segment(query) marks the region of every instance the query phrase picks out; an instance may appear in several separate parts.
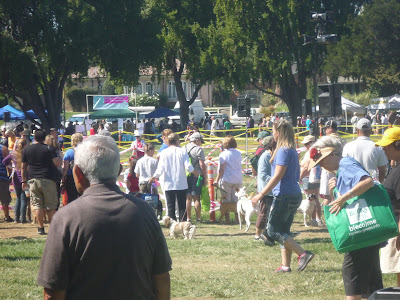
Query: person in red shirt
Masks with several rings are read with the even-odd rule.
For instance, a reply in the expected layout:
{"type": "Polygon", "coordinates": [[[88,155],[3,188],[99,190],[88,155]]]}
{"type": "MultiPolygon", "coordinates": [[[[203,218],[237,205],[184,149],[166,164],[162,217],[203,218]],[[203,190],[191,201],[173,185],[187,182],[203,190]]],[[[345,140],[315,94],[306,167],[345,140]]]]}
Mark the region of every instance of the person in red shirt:
{"type": "Polygon", "coordinates": [[[132,158],[131,156],[130,161],[130,163],[129,172],[126,183],[127,184],[127,188],[131,194],[132,194],[136,193],[140,191],[139,186],[139,179],[134,172],[135,167],[138,160],[137,158],[132,158]]]}
{"type": "Polygon", "coordinates": [[[91,125],[90,134],[91,136],[96,134],[95,125],[95,123],[92,123],[91,125]]]}

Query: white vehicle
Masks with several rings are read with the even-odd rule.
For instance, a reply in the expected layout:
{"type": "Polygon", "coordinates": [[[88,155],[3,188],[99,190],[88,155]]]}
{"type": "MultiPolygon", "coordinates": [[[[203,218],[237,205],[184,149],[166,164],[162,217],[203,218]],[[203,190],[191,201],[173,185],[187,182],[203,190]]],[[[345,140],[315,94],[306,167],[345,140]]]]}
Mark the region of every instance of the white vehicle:
{"type": "Polygon", "coordinates": [[[214,116],[216,120],[217,118],[220,122],[221,121],[226,118],[228,118],[227,114],[223,113],[211,113],[207,115],[210,117],[210,118],[214,116]]]}
{"type": "MultiPolygon", "coordinates": [[[[246,126],[246,119],[245,113],[240,113],[238,117],[238,112],[235,112],[230,118],[232,125],[237,126],[246,126]]],[[[250,114],[254,120],[256,124],[257,124],[260,119],[264,117],[264,114],[260,113],[259,114],[255,108],[251,108],[250,110],[250,114]]]]}
{"type": "MultiPolygon", "coordinates": [[[[200,120],[205,118],[205,111],[201,100],[200,99],[196,99],[189,107],[189,119],[190,121],[193,117],[196,123],[200,122],[200,120]]],[[[175,120],[179,125],[180,121],[180,116],[171,116],[167,118],[171,119],[169,120],[175,120]]],[[[180,104],[178,100],[175,105],[174,110],[179,110],[180,108],[180,104]]]]}
{"type": "Polygon", "coordinates": [[[77,125],[82,125],[86,124],[87,125],[92,123],[92,120],[89,119],[89,114],[75,114],[77,115],[72,115],[67,121],[67,123],[72,122],[74,125],[79,124],[77,125]]]}

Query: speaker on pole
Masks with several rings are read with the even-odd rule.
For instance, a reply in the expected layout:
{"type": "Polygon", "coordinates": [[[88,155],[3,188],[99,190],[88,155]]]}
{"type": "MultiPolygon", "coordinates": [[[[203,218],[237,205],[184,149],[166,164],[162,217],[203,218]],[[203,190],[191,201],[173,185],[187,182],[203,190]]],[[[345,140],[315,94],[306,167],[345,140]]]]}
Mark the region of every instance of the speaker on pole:
{"type": "Polygon", "coordinates": [[[312,103],[310,99],[302,99],[302,115],[306,116],[309,115],[311,116],[312,114],[312,103]]]}
{"type": "Polygon", "coordinates": [[[6,111],[4,111],[3,114],[3,118],[4,122],[9,122],[10,120],[10,112],[6,111]]]}
{"type": "Polygon", "coordinates": [[[339,116],[342,114],[341,99],[341,92],[340,85],[336,84],[322,84],[318,86],[318,93],[319,111],[319,115],[328,117],[339,116]]]}

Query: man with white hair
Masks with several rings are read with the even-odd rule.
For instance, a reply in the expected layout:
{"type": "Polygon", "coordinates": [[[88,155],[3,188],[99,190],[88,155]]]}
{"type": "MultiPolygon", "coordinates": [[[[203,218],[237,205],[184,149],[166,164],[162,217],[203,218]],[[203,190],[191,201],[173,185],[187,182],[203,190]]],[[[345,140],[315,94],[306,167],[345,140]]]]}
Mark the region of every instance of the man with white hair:
{"type": "Polygon", "coordinates": [[[77,190],[83,195],[62,209],[55,215],[50,228],[41,262],[37,283],[44,288],[45,299],[170,299],[170,280],[171,260],[163,233],[152,208],[146,202],[121,192],[115,183],[121,169],[119,150],[113,138],[95,135],[88,138],[78,145],[75,151],[73,174],[77,190]]]}
{"type": "Polygon", "coordinates": [[[366,171],[370,173],[373,178],[377,178],[377,170],[379,174],[379,181],[382,183],[385,178],[386,172],[386,166],[388,163],[385,153],[381,147],[375,147],[375,144],[369,137],[372,132],[371,122],[367,118],[362,118],[357,122],[356,127],[358,138],[355,140],[345,145],[343,151],[343,157],[349,156],[355,159],[363,166],[366,171]]]}

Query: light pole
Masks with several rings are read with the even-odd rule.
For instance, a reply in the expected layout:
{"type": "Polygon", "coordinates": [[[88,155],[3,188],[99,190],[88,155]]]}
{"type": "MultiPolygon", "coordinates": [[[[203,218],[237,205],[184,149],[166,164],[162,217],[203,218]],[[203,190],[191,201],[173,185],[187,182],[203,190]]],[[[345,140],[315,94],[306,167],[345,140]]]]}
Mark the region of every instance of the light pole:
{"type": "Polygon", "coordinates": [[[137,102],[137,95],[134,91],[134,88],[132,88],[131,94],[131,98],[134,98],[135,102],[135,114],[136,118],[135,125],[136,128],[135,129],[137,128],[138,121],[137,102]]]}

